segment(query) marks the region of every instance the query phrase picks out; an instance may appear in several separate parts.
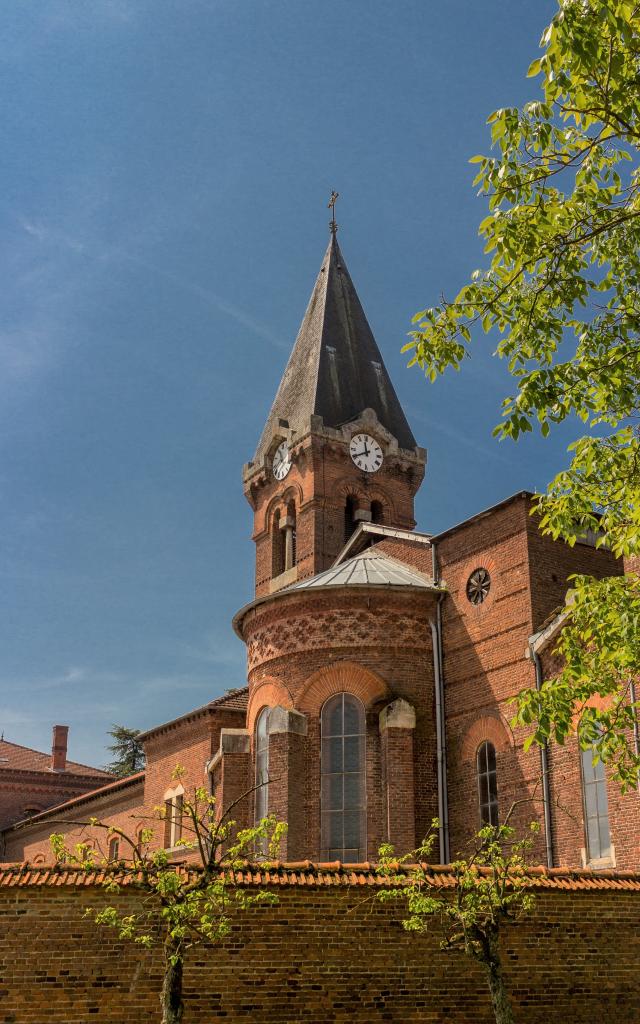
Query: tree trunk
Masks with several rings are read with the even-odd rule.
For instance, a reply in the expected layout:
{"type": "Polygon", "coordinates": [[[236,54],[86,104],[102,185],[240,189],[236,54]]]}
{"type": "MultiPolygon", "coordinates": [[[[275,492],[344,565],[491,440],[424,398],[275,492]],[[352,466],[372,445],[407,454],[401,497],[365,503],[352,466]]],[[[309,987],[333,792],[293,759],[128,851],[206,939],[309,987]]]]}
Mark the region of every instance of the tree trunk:
{"type": "Polygon", "coordinates": [[[165,942],[164,948],[165,958],[165,970],[161,995],[160,997],[162,1009],[162,1024],[181,1024],[184,1008],[182,995],[183,991],[183,962],[179,950],[179,946],[168,937],[165,942]],[[176,962],[172,962],[171,957],[177,955],[181,957],[176,962]]]}
{"type": "Polygon", "coordinates": [[[496,1024],[515,1024],[512,1008],[507,987],[503,976],[498,937],[497,933],[488,937],[488,955],[485,965],[496,1024]]]}

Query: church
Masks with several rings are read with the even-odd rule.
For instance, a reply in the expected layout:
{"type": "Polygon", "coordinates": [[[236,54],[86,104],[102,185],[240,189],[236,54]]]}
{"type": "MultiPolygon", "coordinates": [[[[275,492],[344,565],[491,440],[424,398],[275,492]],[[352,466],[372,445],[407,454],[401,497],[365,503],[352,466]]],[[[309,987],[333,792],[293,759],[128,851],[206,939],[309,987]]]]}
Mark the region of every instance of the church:
{"type": "MultiPolygon", "coordinates": [[[[244,493],[252,511],[256,562],[254,598],[236,613],[232,626],[247,648],[247,684],[144,733],[146,770],[119,781],[92,779],[90,789],[36,813],[16,812],[2,834],[1,861],[50,862],[49,838],[55,820],[82,822],[94,817],[134,833],[158,805],[167,809],[155,842],[183,859],[181,807],[185,791],[205,784],[222,810],[241,797],[236,816],[243,825],[272,813],[290,826],[280,856],[287,861],[361,863],[375,861],[380,844],[389,841],[400,855],[412,850],[439,818],[439,863],[449,863],[483,823],[499,823],[516,801],[515,825],[539,822],[534,861],[549,866],[633,869],[639,865],[640,820],[638,791],[623,794],[573,737],[563,746],[524,749],[525,732],[512,729],[512,698],[522,688],[538,685],[554,668],[553,652],[569,577],[576,572],[602,577],[624,572],[622,563],[587,536],[573,547],[540,534],[528,491],[515,494],[436,535],[416,530],[413,501],[426,473],[427,453],[414,437],[349,273],[332,223],[331,235],[304,318],[253,457],[243,468],[244,493]],[[177,764],[185,769],[179,782],[172,775],[177,764]]],[[[104,855],[118,859],[117,839],[104,851],[104,833],[67,826],[68,839],[89,839],[104,855]]]]}

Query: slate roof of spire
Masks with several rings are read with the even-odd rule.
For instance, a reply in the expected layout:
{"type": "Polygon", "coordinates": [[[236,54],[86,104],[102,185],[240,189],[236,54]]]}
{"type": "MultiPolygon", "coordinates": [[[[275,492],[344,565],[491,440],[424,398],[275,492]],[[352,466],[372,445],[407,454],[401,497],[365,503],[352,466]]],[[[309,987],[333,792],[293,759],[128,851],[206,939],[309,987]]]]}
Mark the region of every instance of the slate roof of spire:
{"type": "Polygon", "coordinates": [[[335,428],[356,418],[367,408],[374,409],[380,422],[397,440],[400,447],[411,450],[416,447],[416,442],[392,384],[337,242],[336,237],[332,234],[311,298],[254,458],[254,462],[262,461],[280,419],[286,420],[291,429],[301,435],[312,415],[321,415],[326,426],[335,428]]]}

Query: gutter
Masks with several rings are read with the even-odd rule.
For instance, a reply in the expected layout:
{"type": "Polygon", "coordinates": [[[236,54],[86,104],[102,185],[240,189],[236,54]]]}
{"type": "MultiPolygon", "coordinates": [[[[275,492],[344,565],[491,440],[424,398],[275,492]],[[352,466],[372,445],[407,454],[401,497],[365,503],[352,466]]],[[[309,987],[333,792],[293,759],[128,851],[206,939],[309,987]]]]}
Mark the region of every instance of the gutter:
{"type": "MultiPolygon", "coordinates": [[[[430,620],[433,654],[435,702],[436,733],[437,784],[438,818],[440,823],[439,836],[439,855],[441,865],[450,863],[448,805],[447,767],[446,732],[444,706],[444,695],[442,645],[442,627],[441,604],[445,595],[442,591],[438,596],[436,621],[430,620]]],[[[437,587],[439,580],[436,545],[432,543],[432,575],[437,587]]]]}
{"type": "MultiPolygon", "coordinates": [[[[630,698],[631,702],[634,707],[633,737],[634,739],[634,751],[636,758],[640,758],[640,735],[638,719],[638,710],[636,707],[636,690],[635,683],[632,679],[630,683],[630,698]]],[[[640,772],[637,779],[637,788],[640,793],[640,772]]]]}
{"type": "MultiPolygon", "coordinates": [[[[548,744],[546,740],[540,747],[540,761],[543,789],[543,811],[547,867],[553,867],[553,843],[551,819],[551,807],[549,777],[548,744]]],[[[543,679],[543,672],[540,657],[533,643],[531,641],[529,647],[535,670],[536,691],[541,691],[543,679]]]]}

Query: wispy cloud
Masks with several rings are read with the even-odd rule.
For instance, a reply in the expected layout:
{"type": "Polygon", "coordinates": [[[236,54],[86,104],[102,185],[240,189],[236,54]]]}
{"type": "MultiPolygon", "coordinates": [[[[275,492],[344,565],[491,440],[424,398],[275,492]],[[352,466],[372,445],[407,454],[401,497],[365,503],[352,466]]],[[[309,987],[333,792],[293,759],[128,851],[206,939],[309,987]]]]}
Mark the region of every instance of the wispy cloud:
{"type": "MultiPolygon", "coordinates": [[[[5,318],[13,321],[8,328],[0,331],[0,379],[15,397],[15,385],[29,385],[56,364],[82,320],[84,310],[103,276],[109,274],[114,266],[130,264],[169,284],[176,290],[188,293],[277,349],[286,350],[289,344],[248,311],[228,302],[214,291],[165,268],[128,247],[106,243],[92,222],[95,211],[82,203],[65,219],[89,222],[75,232],[66,231],[41,219],[21,214],[15,215],[8,280],[13,315],[5,318]]],[[[103,193],[95,202],[101,205],[106,201],[103,193]]],[[[144,228],[136,231],[137,238],[144,237],[144,228]]]]}

